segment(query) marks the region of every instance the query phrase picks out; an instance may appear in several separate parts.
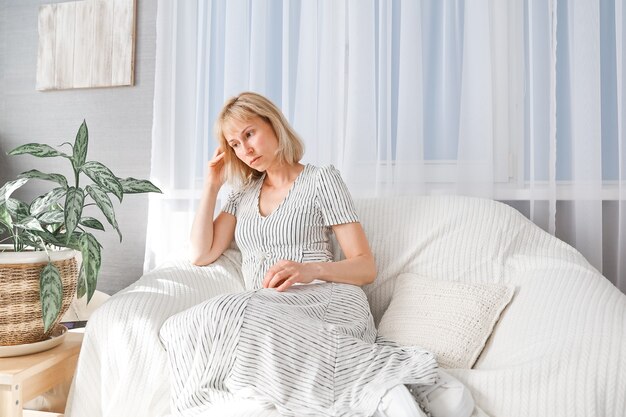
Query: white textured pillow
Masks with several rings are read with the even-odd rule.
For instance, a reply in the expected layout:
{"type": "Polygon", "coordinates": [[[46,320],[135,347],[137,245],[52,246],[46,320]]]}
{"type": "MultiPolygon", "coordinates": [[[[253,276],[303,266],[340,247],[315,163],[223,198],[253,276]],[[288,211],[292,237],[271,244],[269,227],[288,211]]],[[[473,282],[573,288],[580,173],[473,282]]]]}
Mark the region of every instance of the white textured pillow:
{"type": "Polygon", "coordinates": [[[380,322],[378,332],[382,336],[395,341],[402,345],[413,345],[422,347],[436,354],[440,366],[446,368],[471,368],[477,360],[502,312],[511,300],[514,293],[514,287],[500,284],[487,283],[475,284],[435,280],[411,273],[405,273],[398,276],[391,302],[380,322]]]}

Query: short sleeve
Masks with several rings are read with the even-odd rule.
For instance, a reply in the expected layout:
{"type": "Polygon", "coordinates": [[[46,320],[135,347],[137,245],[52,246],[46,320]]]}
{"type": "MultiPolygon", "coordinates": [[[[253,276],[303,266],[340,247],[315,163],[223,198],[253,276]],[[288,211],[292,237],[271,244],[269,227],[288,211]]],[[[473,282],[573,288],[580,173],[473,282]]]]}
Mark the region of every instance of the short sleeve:
{"type": "Polygon", "coordinates": [[[229,193],[225,203],[222,207],[222,211],[230,214],[236,217],[237,215],[237,210],[243,193],[241,189],[234,189],[229,193]]]}
{"type": "Polygon", "coordinates": [[[326,226],[330,226],[347,223],[358,222],[359,219],[355,209],[353,200],[346,185],[341,177],[340,173],[333,165],[319,168],[319,175],[316,184],[317,198],[317,202],[319,206],[326,226]]]}

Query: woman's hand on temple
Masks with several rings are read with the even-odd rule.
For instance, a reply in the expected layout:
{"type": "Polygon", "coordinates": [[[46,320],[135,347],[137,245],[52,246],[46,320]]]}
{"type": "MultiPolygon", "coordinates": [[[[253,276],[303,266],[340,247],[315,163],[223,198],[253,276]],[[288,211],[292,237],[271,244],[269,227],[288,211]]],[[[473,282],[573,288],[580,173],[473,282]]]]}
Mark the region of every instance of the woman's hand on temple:
{"type": "Polygon", "coordinates": [[[281,260],[272,266],[267,272],[263,281],[263,288],[275,288],[279,291],[283,291],[287,289],[295,283],[311,283],[315,278],[315,266],[311,263],[301,263],[285,260],[281,260]]]}
{"type": "Polygon", "coordinates": [[[212,158],[208,163],[207,170],[207,184],[210,186],[220,187],[224,184],[225,180],[224,169],[225,166],[224,161],[224,157],[225,153],[219,146],[215,151],[212,158]]]}

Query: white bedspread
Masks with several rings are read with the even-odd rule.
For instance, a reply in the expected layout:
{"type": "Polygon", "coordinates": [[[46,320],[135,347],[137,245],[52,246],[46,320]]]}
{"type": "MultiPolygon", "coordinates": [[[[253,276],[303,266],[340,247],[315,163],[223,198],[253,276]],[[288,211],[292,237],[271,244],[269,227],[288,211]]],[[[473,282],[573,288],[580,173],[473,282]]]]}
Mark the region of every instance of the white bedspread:
{"type": "MultiPolygon", "coordinates": [[[[375,319],[379,320],[389,303],[394,283],[393,278],[402,272],[414,272],[440,280],[511,283],[517,287],[516,293],[474,369],[450,371],[469,386],[480,409],[474,414],[505,417],[550,416],[595,416],[624,417],[626,408],[626,297],[584,260],[576,250],[544,232],[508,206],[487,200],[458,197],[423,197],[365,200],[357,201],[357,207],[377,261],[379,274],[375,283],[365,288],[375,319]]],[[[89,321],[66,414],[72,417],[156,417],[169,414],[169,378],[166,354],[158,339],[159,328],[168,317],[219,293],[243,290],[238,251],[230,250],[212,266],[199,268],[182,261],[165,265],[143,276],[137,283],[112,297],[89,321]]],[[[211,416],[279,416],[274,410],[261,410],[252,402],[216,404],[211,416]]]]}

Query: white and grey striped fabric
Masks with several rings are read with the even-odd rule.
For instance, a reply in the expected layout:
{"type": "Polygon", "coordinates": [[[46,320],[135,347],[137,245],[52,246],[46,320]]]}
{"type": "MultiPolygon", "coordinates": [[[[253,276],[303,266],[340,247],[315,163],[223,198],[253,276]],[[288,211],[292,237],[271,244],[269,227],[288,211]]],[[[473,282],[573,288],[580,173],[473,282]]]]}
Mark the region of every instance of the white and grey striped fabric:
{"type": "Polygon", "coordinates": [[[173,379],[172,412],[184,415],[202,414],[224,400],[226,392],[272,406],[286,416],[335,416],[366,417],[372,415],[385,391],[398,384],[432,384],[436,375],[435,356],[419,347],[401,347],[389,341],[376,342],[376,328],[363,289],[353,285],[322,282],[294,286],[283,293],[260,287],[267,268],[282,259],[304,262],[332,260],[330,237],[332,225],[359,221],[352,200],[337,170],[331,166],[322,168],[306,165],[281,204],[268,217],[260,214],[258,201],[263,178],[232,194],[223,209],[237,217],[235,238],[242,254],[242,268],[247,291],[216,297],[169,318],[161,329],[161,339],[168,353],[173,379]]]}
{"type": "Polygon", "coordinates": [[[237,217],[235,239],[242,254],[242,270],[247,289],[256,289],[261,287],[262,279],[269,268],[277,262],[284,259],[300,262],[325,262],[333,260],[332,248],[330,242],[331,226],[358,221],[358,217],[350,194],[338,171],[333,166],[319,167],[308,164],[298,176],[286,197],[274,211],[267,216],[261,216],[259,209],[259,198],[264,175],[240,190],[233,191],[229,196],[222,210],[237,217]]]}

